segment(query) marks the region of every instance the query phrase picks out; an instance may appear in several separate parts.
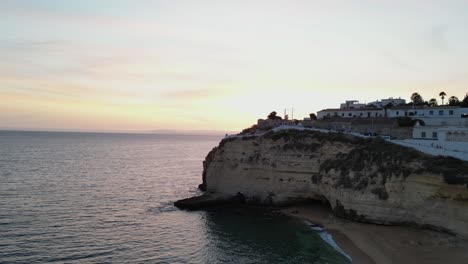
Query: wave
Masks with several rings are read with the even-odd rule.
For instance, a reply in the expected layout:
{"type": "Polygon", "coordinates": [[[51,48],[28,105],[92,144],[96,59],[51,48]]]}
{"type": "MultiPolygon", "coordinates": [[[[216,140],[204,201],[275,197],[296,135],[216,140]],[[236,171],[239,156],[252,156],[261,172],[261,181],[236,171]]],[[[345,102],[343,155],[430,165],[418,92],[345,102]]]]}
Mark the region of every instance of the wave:
{"type": "Polygon", "coordinates": [[[329,233],[322,227],[318,225],[311,223],[307,221],[304,221],[309,227],[312,230],[316,231],[322,239],[323,240],[328,244],[331,246],[338,252],[344,256],[352,262],[352,258],[343,250],[339,247],[337,243],[333,240],[333,236],[329,233]]]}

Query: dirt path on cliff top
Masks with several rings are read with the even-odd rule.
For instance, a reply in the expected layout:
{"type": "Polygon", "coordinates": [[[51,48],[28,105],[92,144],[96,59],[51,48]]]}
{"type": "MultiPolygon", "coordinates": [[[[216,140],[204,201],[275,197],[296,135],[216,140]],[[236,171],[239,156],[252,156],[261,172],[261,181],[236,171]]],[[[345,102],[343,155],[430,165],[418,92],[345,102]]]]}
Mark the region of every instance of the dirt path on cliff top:
{"type": "Polygon", "coordinates": [[[292,216],[301,218],[313,223],[323,225],[328,232],[332,234],[334,239],[341,248],[353,258],[353,263],[364,264],[370,263],[385,264],[416,263],[433,264],[440,263],[449,264],[468,263],[468,240],[444,233],[408,227],[396,226],[386,226],[360,223],[348,221],[334,216],[328,207],[317,204],[287,207],[280,210],[282,212],[292,216]]]}

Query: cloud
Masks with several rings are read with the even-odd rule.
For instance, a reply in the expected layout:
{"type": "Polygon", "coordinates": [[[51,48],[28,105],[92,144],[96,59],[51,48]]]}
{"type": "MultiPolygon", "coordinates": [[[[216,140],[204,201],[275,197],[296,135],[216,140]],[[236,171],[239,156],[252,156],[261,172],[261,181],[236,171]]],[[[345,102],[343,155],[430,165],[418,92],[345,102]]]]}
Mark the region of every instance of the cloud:
{"type": "Polygon", "coordinates": [[[181,90],[165,92],[162,95],[163,98],[170,99],[198,99],[213,98],[217,98],[224,97],[231,93],[231,90],[220,88],[207,88],[203,89],[199,89],[181,90]]]}
{"type": "Polygon", "coordinates": [[[3,58],[0,64],[0,72],[4,75],[13,75],[18,78],[31,79],[65,79],[76,80],[77,78],[91,80],[107,81],[112,80],[119,80],[144,81],[152,78],[152,72],[145,71],[145,69],[158,69],[157,65],[153,65],[158,61],[157,56],[145,54],[131,49],[118,49],[96,45],[90,45],[54,39],[41,41],[22,39],[0,38],[0,54],[3,54],[3,58]]]}
{"type": "Polygon", "coordinates": [[[0,74],[0,86],[4,88],[0,92],[0,96],[18,96],[27,97],[36,100],[45,100],[43,99],[59,101],[69,100],[76,101],[95,101],[99,102],[108,101],[106,102],[113,101],[118,102],[131,100],[132,91],[127,91],[111,90],[104,88],[81,84],[77,82],[50,79],[24,78],[24,76],[18,75],[10,75],[0,74]]]}
{"type": "Polygon", "coordinates": [[[33,51],[40,52],[49,51],[53,49],[58,49],[56,48],[64,46],[64,41],[52,40],[29,40],[14,38],[2,38],[0,42],[0,49],[10,50],[25,51],[31,52],[33,51]]]}

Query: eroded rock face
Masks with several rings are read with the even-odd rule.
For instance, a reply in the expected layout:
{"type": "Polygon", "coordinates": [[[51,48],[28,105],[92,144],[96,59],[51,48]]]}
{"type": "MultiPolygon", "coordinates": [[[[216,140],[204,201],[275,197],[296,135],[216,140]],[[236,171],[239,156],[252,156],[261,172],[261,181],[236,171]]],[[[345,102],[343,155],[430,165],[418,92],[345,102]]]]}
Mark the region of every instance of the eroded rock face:
{"type": "Polygon", "coordinates": [[[434,157],[423,154],[411,149],[399,146],[377,139],[365,139],[339,134],[326,134],[318,132],[290,130],[267,134],[260,137],[225,139],[209,153],[204,163],[203,184],[201,185],[208,193],[229,197],[241,194],[245,197],[246,202],[278,205],[292,203],[309,199],[319,199],[328,201],[337,215],[353,220],[383,224],[412,224],[450,231],[468,236],[468,163],[452,158],[434,157]]]}

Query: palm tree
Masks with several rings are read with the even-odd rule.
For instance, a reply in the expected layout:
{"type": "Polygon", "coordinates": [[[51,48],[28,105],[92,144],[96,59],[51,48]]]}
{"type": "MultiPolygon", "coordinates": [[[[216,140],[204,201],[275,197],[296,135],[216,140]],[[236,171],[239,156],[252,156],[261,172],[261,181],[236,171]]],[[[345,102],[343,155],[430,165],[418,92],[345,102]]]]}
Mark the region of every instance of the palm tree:
{"type": "Polygon", "coordinates": [[[441,96],[442,102],[442,106],[444,104],[444,100],[446,95],[446,93],[442,91],[442,92],[439,93],[440,98],[441,96]]]}
{"type": "Polygon", "coordinates": [[[429,105],[432,107],[439,105],[437,104],[437,100],[434,98],[433,98],[429,100],[429,105]]]}

